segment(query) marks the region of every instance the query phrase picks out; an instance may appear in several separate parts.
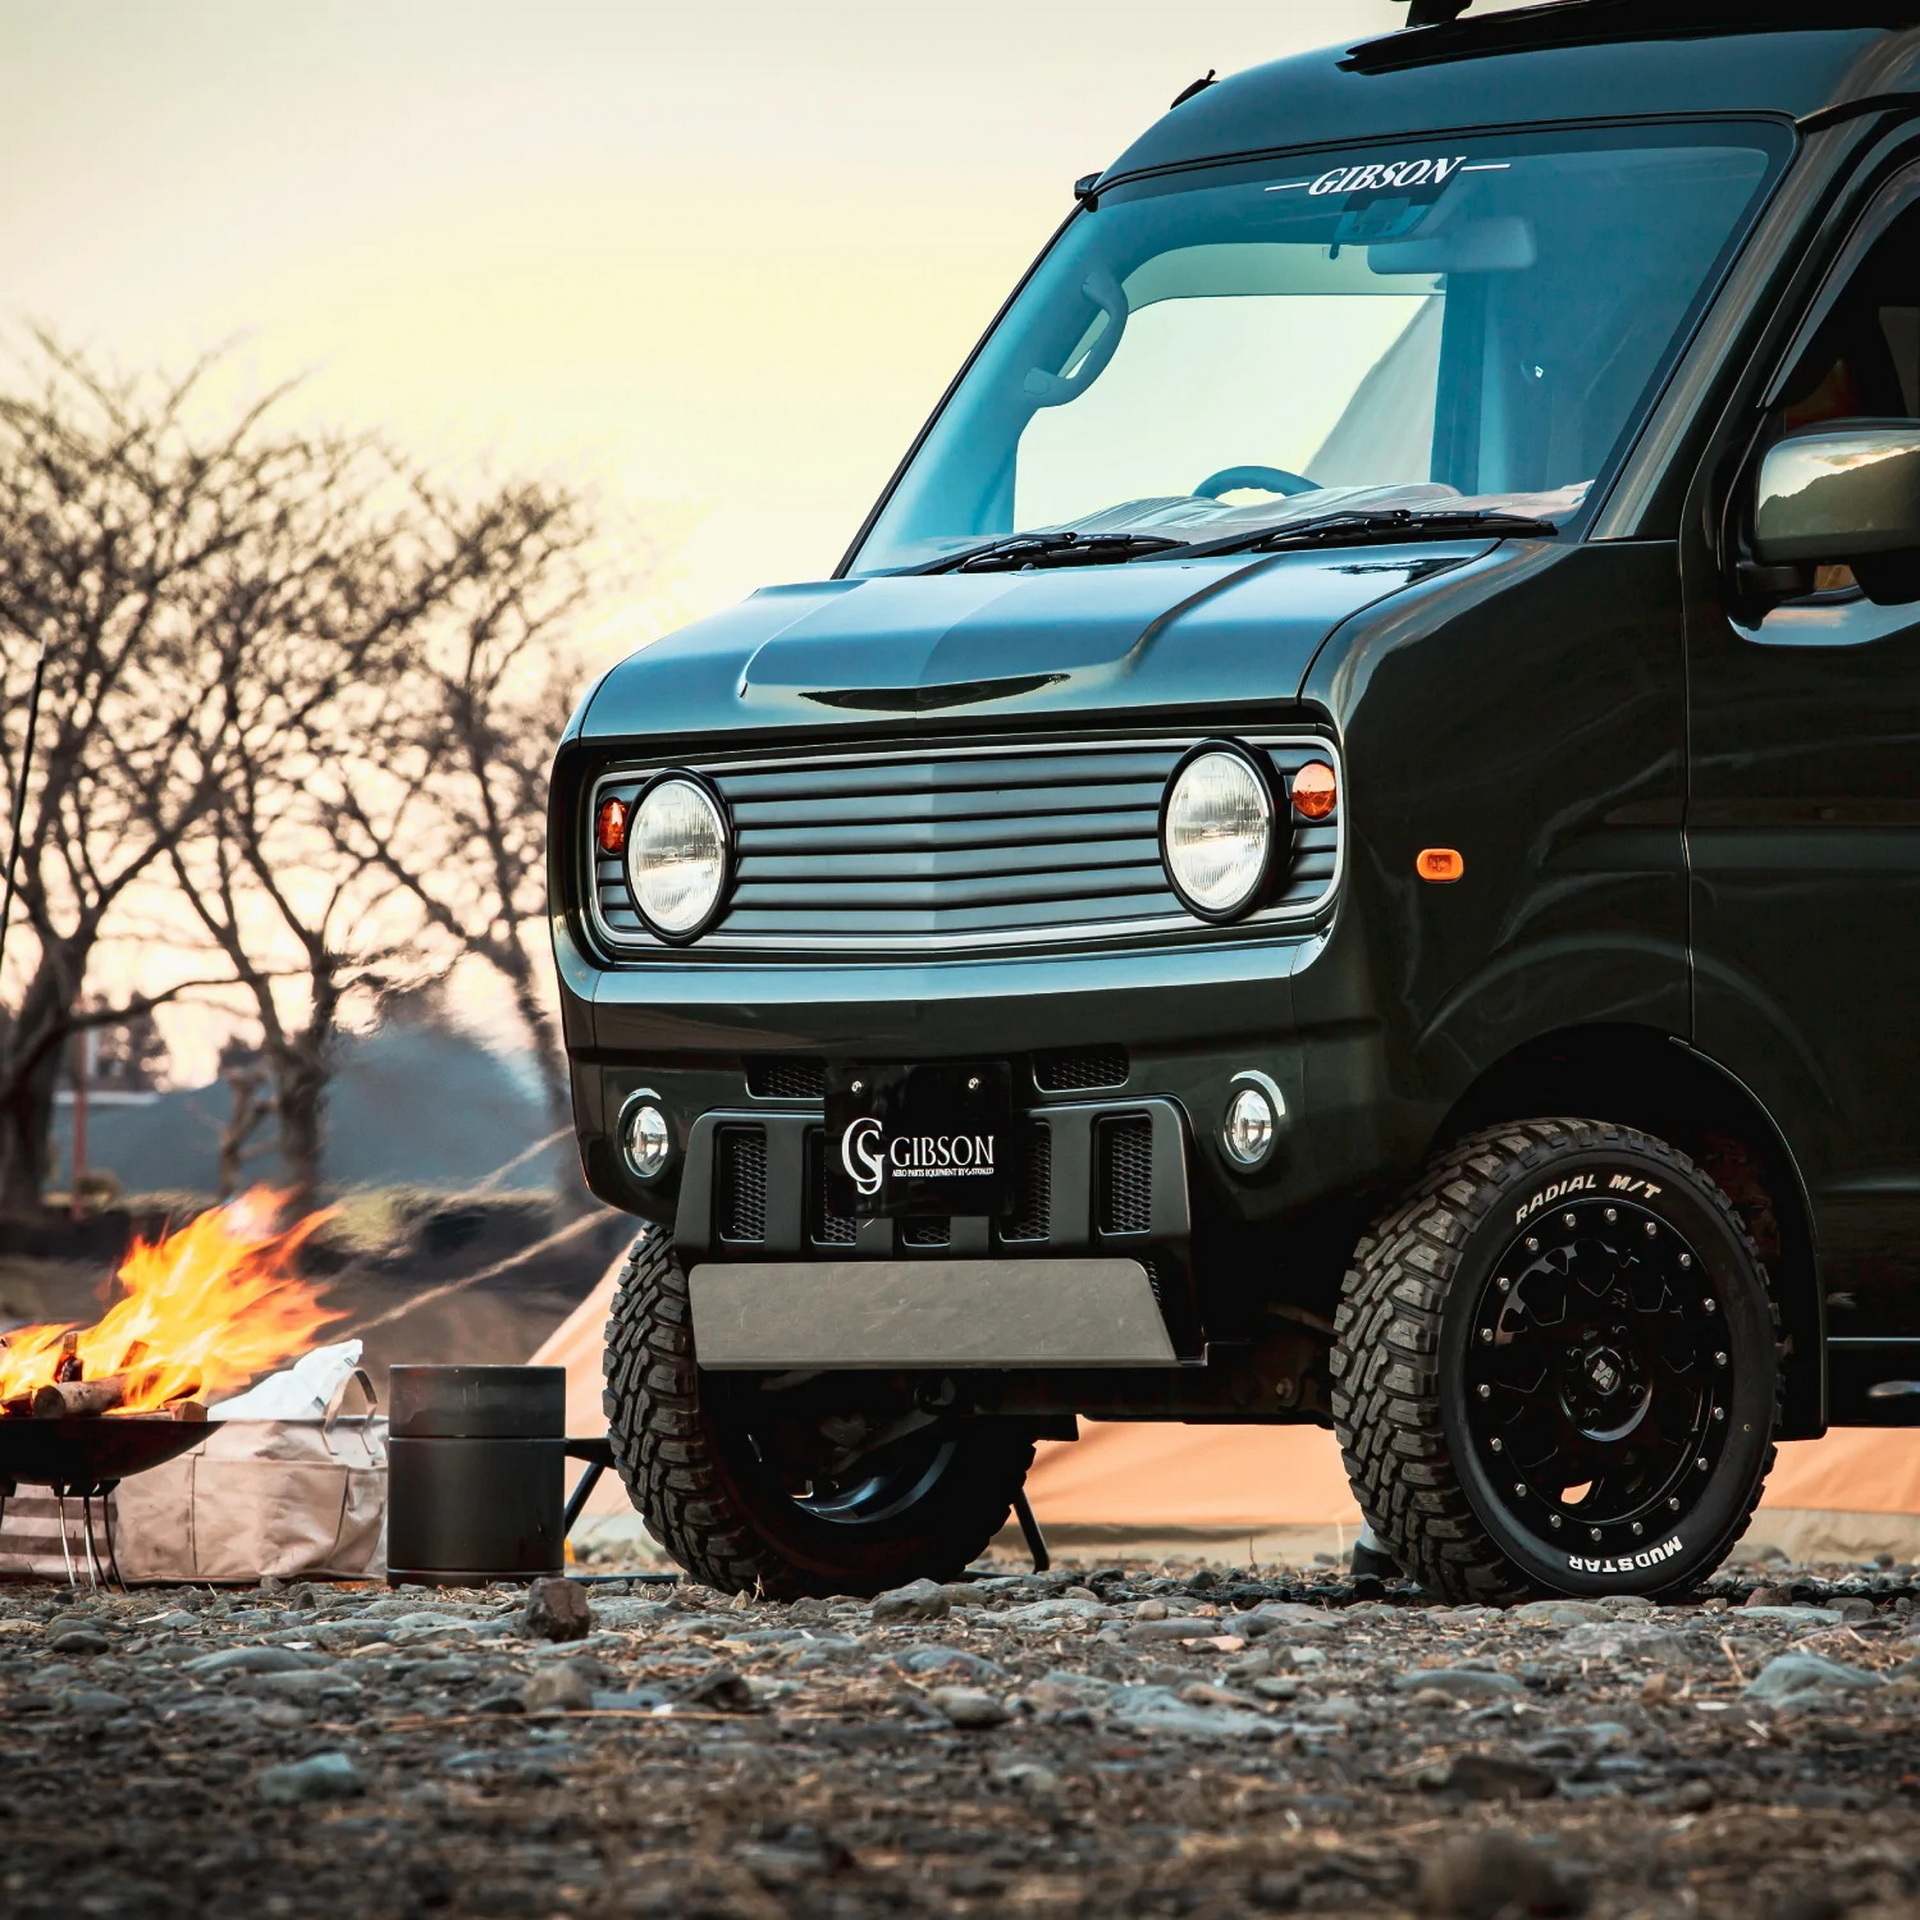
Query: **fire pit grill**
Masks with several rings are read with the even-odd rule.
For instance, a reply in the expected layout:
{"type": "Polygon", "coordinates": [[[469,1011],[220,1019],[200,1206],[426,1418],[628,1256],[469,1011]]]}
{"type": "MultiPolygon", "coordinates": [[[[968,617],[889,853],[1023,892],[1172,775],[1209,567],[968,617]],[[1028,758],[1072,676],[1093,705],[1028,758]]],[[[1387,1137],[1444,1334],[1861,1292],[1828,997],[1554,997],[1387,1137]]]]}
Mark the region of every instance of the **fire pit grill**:
{"type": "Polygon", "coordinates": [[[164,1415],[98,1415],[54,1419],[0,1418],[0,1495],[21,1482],[49,1485],[64,1494],[99,1494],[124,1477],[161,1464],[184,1453],[207,1436],[207,1423],[164,1415]]]}

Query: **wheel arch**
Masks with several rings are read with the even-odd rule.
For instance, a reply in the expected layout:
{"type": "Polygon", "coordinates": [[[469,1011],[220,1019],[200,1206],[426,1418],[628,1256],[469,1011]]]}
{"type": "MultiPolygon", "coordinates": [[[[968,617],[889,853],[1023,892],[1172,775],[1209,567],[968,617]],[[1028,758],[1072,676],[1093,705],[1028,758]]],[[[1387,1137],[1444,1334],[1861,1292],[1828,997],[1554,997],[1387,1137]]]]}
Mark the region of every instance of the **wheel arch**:
{"type": "Polygon", "coordinates": [[[1784,1346],[1782,1438],[1815,1437],[1825,1429],[1824,1299],[1811,1206],[1794,1152],[1762,1103],[1735,1074],[1675,1036],[1649,1028],[1611,1024],[1567,1029],[1526,1042],[1484,1071],[1454,1104],[1431,1145],[1435,1153],[1475,1130],[1509,1120],[1555,1116],[1580,1117],[1629,1125],[1669,1141],[1709,1172],[1728,1195],[1766,1261],[1780,1311],[1784,1346]]]}

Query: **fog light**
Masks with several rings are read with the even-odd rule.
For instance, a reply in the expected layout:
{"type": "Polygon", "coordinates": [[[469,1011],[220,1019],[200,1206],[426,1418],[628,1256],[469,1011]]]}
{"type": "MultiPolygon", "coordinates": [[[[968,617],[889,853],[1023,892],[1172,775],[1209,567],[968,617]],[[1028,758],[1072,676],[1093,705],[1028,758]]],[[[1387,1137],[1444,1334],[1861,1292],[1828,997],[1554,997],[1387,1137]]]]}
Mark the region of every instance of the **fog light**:
{"type": "Polygon", "coordinates": [[[1243,1083],[1231,1096],[1222,1125],[1223,1142],[1230,1157],[1242,1167],[1253,1167],[1262,1163],[1271,1153],[1278,1125],[1275,1101],[1262,1086],[1243,1083]]]}
{"type": "Polygon", "coordinates": [[[665,1169],[671,1153],[671,1135],[666,1117],[660,1108],[647,1099],[631,1103],[622,1119],[622,1150],[628,1169],[640,1180],[653,1180],[665,1169]]]}

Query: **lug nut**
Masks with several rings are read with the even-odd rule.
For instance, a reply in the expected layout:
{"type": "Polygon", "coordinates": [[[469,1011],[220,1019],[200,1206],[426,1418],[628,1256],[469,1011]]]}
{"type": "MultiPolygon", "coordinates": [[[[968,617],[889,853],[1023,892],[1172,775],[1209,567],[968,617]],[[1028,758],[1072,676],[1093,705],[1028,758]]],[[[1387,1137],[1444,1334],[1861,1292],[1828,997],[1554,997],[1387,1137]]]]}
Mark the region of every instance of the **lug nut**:
{"type": "Polygon", "coordinates": [[[1650,1220],[1645,1223],[1644,1230],[1647,1237],[1657,1237],[1658,1229],[1657,1222],[1650,1220]]]}
{"type": "Polygon", "coordinates": [[[1563,1524],[1562,1517],[1557,1514],[1549,1515],[1549,1525],[1552,1529],[1559,1530],[1563,1524]]]}
{"type": "Polygon", "coordinates": [[[1492,1343],[1494,1336],[1492,1328],[1482,1328],[1480,1332],[1480,1338],[1483,1343],[1492,1343]]]}
{"type": "Polygon", "coordinates": [[[1565,1212],[1562,1216],[1562,1225],[1569,1230],[1576,1226],[1576,1216],[1571,1212],[1565,1212]]]}
{"type": "Polygon", "coordinates": [[[1524,1242],[1526,1249],[1530,1252],[1537,1252],[1540,1248],[1540,1242],[1537,1237],[1529,1236],[1524,1242]]]}
{"type": "Polygon", "coordinates": [[[1492,1437],[1489,1442],[1490,1449],[1496,1452],[1503,1451],[1503,1443],[1501,1439],[1497,1437],[1492,1437]]]}
{"type": "Polygon", "coordinates": [[[1477,1387],[1478,1397],[1484,1400],[1489,1399],[1491,1394],[1491,1388],[1489,1384],[1483,1383],[1477,1387]]]}
{"type": "Polygon", "coordinates": [[[1708,1469],[1709,1463],[1706,1456],[1697,1456],[1695,1463],[1696,1469],[1703,1471],[1708,1469]]]}
{"type": "Polygon", "coordinates": [[[1511,1288],[1512,1283],[1510,1277],[1501,1277],[1496,1280],[1496,1288],[1503,1293],[1508,1292],[1511,1288]]]}
{"type": "Polygon", "coordinates": [[[1642,1536],[1644,1530],[1642,1523],[1636,1521],[1631,1524],[1631,1533],[1636,1537],[1642,1536]]]}
{"type": "Polygon", "coordinates": [[[1602,1530],[1598,1527],[1594,1527],[1590,1529],[1590,1538],[1596,1542],[1600,1541],[1602,1537],[1602,1530]]]}
{"type": "Polygon", "coordinates": [[[1724,1368],[1728,1363],[1728,1355],[1722,1351],[1714,1353],[1714,1365],[1724,1368]]]}
{"type": "Polygon", "coordinates": [[[1687,1269],[1691,1267],[1692,1263],[1692,1259],[1690,1254],[1683,1252],[1678,1257],[1678,1264],[1683,1269],[1687,1269]]]}
{"type": "Polygon", "coordinates": [[[1669,1497],[1666,1503],[1669,1511],[1676,1512],[1680,1511],[1681,1501],[1676,1497],[1669,1497]]]}

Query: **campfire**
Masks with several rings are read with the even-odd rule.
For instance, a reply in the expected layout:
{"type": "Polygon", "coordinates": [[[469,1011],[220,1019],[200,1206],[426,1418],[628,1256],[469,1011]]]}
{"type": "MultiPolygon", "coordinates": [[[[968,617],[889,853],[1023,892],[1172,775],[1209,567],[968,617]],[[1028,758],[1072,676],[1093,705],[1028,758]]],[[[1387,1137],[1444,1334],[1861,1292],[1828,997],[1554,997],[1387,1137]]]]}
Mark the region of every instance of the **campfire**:
{"type": "Polygon", "coordinates": [[[167,1413],[183,1419],[204,1418],[206,1403],[303,1354],[328,1323],[339,1318],[292,1269],[299,1247],[328,1216],[312,1213],[285,1230],[276,1226],[282,1196],[256,1189],[151,1243],[136,1239],[117,1274],[121,1297],[90,1327],[51,1325],[22,1328],[0,1338],[0,1419],[167,1413]]]}

